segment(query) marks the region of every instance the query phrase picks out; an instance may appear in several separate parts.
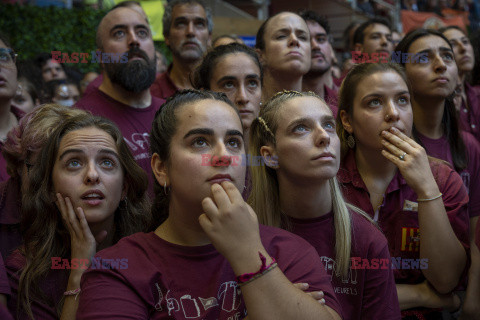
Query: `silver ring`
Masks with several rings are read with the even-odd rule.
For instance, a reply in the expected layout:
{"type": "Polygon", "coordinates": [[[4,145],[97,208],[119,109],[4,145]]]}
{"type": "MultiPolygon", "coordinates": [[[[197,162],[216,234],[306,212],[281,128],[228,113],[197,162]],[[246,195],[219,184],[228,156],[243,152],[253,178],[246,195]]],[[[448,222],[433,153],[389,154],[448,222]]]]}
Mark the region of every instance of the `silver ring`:
{"type": "Polygon", "coordinates": [[[401,159],[400,160],[404,161],[405,157],[407,153],[405,152],[397,158],[401,159]]]}

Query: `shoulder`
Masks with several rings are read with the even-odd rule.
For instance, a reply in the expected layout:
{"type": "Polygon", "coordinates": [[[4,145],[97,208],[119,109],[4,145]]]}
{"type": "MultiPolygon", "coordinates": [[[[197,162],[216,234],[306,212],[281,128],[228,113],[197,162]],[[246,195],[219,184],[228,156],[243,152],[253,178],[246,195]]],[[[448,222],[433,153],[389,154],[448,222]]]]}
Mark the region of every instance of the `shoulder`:
{"type": "Polygon", "coordinates": [[[385,236],[378,226],[376,225],[367,218],[360,213],[350,209],[349,210],[351,214],[352,236],[352,248],[362,251],[371,251],[373,247],[381,250],[386,247],[388,247],[388,242],[385,236]]]}
{"type": "Polygon", "coordinates": [[[282,229],[270,226],[260,225],[260,234],[262,241],[264,245],[271,246],[281,246],[290,244],[294,245],[307,246],[311,246],[308,242],[302,238],[292,233],[282,229]]]}
{"type": "Polygon", "coordinates": [[[96,257],[104,258],[108,259],[113,258],[124,258],[135,257],[135,259],[142,259],[152,248],[152,242],[154,242],[156,237],[153,232],[147,233],[139,232],[132,235],[120,239],[118,243],[108,248],[102,250],[97,253],[96,257]]]}

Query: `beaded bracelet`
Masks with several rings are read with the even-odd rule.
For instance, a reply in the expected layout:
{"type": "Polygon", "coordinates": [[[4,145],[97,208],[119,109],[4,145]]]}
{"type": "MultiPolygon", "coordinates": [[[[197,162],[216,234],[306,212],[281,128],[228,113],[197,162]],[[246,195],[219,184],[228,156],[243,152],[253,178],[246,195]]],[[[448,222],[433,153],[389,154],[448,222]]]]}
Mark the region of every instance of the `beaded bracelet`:
{"type": "Polygon", "coordinates": [[[67,296],[75,296],[75,300],[76,300],[81,291],[81,289],[80,288],[76,288],[78,289],[71,290],[64,292],[64,295],[67,296]]]}
{"type": "Polygon", "coordinates": [[[417,199],[417,202],[426,202],[438,199],[438,198],[442,197],[443,194],[441,192],[440,194],[432,198],[420,199],[422,198],[417,199]]]}
{"type": "Polygon", "coordinates": [[[272,257],[272,261],[267,267],[266,264],[266,259],[262,254],[261,252],[258,252],[260,258],[262,262],[262,264],[260,268],[257,272],[253,273],[247,273],[237,276],[236,279],[237,282],[239,287],[240,287],[248,283],[253,281],[258,278],[264,275],[270,271],[277,267],[277,263],[275,259],[273,258],[272,257]]]}

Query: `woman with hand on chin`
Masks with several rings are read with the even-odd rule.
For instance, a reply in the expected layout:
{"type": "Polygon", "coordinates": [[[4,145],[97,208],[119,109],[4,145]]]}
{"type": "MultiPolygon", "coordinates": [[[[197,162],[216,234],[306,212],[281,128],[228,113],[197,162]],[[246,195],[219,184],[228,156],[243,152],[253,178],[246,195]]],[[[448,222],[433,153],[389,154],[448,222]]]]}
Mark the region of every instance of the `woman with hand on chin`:
{"type": "Polygon", "coordinates": [[[129,258],[129,268],[124,270],[87,270],[82,279],[82,292],[76,319],[240,319],[248,315],[249,320],[262,319],[340,319],[338,305],[327,275],[322,269],[313,267],[321,263],[313,248],[302,239],[281,230],[259,225],[255,214],[242,198],[240,191],[244,188],[246,167],[232,164],[232,158],[245,155],[241,120],[236,109],[224,94],[206,91],[184,90],[169,99],[156,114],[151,131],[152,168],[156,179],[153,214],[159,226],[154,232],[136,234],[122,240],[115,246],[99,253],[98,257],[107,258],[122,254],[129,258]],[[324,290],[326,306],[294,287],[291,282],[308,282],[312,290],[324,290]],[[204,165],[202,159],[203,154],[209,154],[223,160],[204,165]]]}
{"type": "Polygon", "coordinates": [[[439,160],[429,159],[424,149],[411,138],[413,115],[410,99],[410,89],[403,69],[398,64],[367,64],[356,65],[345,78],[339,93],[339,114],[337,118],[337,131],[342,140],[344,155],[338,177],[344,188],[344,195],[348,201],[362,209],[376,221],[388,239],[400,306],[404,319],[415,319],[419,313],[427,319],[436,319],[442,314],[436,308],[456,309],[459,304],[459,299],[450,294],[458,283],[466,265],[468,242],[468,197],[461,179],[457,173],[439,160]]]}
{"type": "Polygon", "coordinates": [[[469,280],[464,306],[465,319],[473,317],[479,318],[480,310],[478,302],[480,298],[480,253],[474,245],[475,226],[480,216],[480,157],[480,144],[471,133],[461,130],[457,118],[457,111],[453,101],[453,94],[457,83],[458,71],[451,43],[443,34],[433,30],[419,29],[406,35],[404,39],[397,45],[396,51],[415,54],[422,52],[427,53],[428,63],[406,64],[405,68],[407,76],[412,85],[412,105],[414,117],[414,137],[425,149],[428,155],[447,161],[461,176],[468,192],[469,200],[468,208],[470,219],[471,263],[468,275],[469,280]]]}
{"type": "MultiPolygon", "coordinates": [[[[9,302],[9,309],[19,319],[75,319],[81,276],[90,263],[91,257],[99,250],[115,244],[120,238],[138,231],[146,230],[150,219],[148,201],[145,192],[147,185],[147,177],[134,160],[118,128],[109,121],[86,113],[65,121],[50,137],[41,152],[36,162],[28,171],[30,182],[23,194],[21,226],[23,230],[24,246],[13,252],[6,262],[12,288],[12,298],[9,302]]],[[[117,259],[125,258],[119,255],[117,259]]]]}

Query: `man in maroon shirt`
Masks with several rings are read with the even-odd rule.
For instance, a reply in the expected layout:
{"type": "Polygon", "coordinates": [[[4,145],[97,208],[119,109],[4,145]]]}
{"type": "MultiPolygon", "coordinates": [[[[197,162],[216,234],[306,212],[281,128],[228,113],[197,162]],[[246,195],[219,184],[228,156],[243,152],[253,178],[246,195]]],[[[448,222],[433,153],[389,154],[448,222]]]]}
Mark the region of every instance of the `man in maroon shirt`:
{"type": "Polygon", "coordinates": [[[173,61],[166,72],[159,74],[151,88],[151,92],[154,96],[165,99],[174,94],[177,90],[193,88],[190,82],[190,75],[200,63],[208,48],[211,44],[211,36],[213,28],[213,23],[210,10],[200,3],[196,1],[188,0],[176,0],[168,3],[165,9],[163,20],[163,31],[165,42],[172,52],[173,61]]]}
{"type": "Polygon", "coordinates": [[[300,15],[306,22],[310,32],[311,52],[311,66],[309,72],[303,76],[302,91],[312,91],[324,99],[327,103],[332,111],[333,115],[336,117],[338,111],[337,104],[339,87],[335,84],[332,73],[333,57],[333,49],[329,39],[330,27],[327,20],[313,11],[303,11],[300,15]]]}
{"type": "Polygon", "coordinates": [[[111,119],[120,129],[137,163],[149,174],[150,184],[149,190],[153,191],[153,177],[150,173],[149,135],[152,119],[164,100],[151,96],[149,89],[155,78],[156,68],[156,61],[154,45],[148,22],[145,16],[130,8],[120,7],[113,9],[105,15],[99,25],[97,33],[97,46],[102,56],[103,80],[99,88],[94,89],[91,93],[79,100],[75,106],[80,109],[87,110],[94,114],[111,119]],[[128,53],[128,60],[125,64],[120,60],[115,63],[113,58],[115,55],[128,53]]]}

